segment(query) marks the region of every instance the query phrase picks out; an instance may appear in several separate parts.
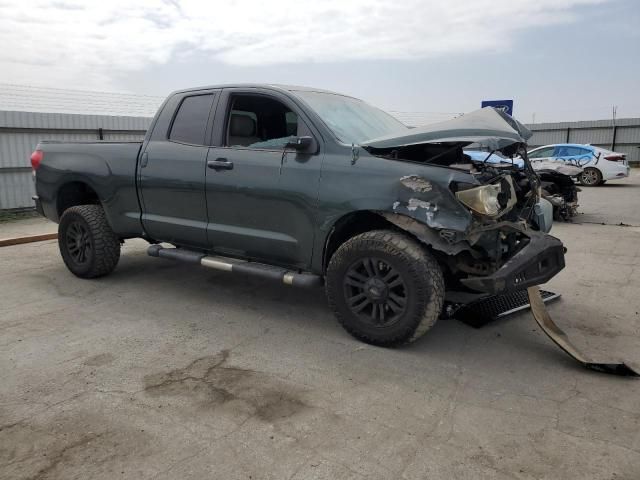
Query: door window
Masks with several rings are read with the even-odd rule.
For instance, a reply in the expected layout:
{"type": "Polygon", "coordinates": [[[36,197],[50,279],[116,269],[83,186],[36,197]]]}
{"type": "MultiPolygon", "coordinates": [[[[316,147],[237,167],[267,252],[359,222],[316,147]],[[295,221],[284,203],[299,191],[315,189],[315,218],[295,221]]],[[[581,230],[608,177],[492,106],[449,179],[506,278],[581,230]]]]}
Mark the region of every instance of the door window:
{"type": "Polygon", "coordinates": [[[542,148],[528,153],[528,157],[531,158],[544,158],[552,156],[553,151],[555,147],[548,147],[546,148],[542,148]]]}
{"type": "Polygon", "coordinates": [[[567,146],[559,146],[556,155],[558,157],[567,157],[583,155],[585,150],[579,147],[567,146]]]}
{"type": "Polygon", "coordinates": [[[205,145],[206,128],[213,100],[213,94],[190,96],[184,98],[178,110],[173,122],[169,136],[169,140],[182,143],[197,145],[205,145]]]}
{"type": "Polygon", "coordinates": [[[232,147],[240,147],[262,149],[282,149],[293,138],[299,135],[302,123],[298,118],[297,114],[281,102],[267,96],[251,95],[233,95],[231,101],[231,108],[229,112],[225,134],[225,146],[232,147]]]}
{"type": "Polygon", "coordinates": [[[592,151],[586,148],[577,148],[578,152],[577,151],[576,155],[591,155],[592,153],[592,151]]]}

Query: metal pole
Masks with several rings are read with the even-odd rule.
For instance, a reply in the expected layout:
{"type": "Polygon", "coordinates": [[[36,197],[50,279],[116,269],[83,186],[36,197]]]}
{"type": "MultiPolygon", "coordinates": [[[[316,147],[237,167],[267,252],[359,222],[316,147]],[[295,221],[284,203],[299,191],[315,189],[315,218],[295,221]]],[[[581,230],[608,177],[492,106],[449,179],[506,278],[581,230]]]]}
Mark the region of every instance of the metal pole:
{"type": "Polygon", "coordinates": [[[611,149],[613,151],[615,151],[616,142],[617,130],[617,125],[614,125],[613,128],[612,142],[611,149]]]}
{"type": "Polygon", "coordinates": [[[611,150],[613,151],[615,148],[616,128],[616,122],[617,106],[614,105],[612,108],[612,139],[611,150]]]}

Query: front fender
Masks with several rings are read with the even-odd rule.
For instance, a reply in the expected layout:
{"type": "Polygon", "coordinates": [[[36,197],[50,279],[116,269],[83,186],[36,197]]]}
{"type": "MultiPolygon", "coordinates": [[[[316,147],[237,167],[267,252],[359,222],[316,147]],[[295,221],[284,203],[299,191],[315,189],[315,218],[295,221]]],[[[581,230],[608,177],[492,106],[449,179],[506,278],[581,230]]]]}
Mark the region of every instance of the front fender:
{"type": "Polygon", "coordinates": [[[447,235],[443,236],[436,230],[431,228],[422,222],[403,214],[384,212],[375,212],[389,222],[393,224],[397,227],[409,233],[426,245],[447,255],[456,255],[466,250],[470,250],[471,247],[468,241],[464,239],[459,239],[447,235]]]}
{"type": "Polygon", "coordinates": [[[467,231],[472,222],[472,215],[456,198],[449,188],[430,181],[417,175],[408,175],[400,178],[397,198],[386,213],[392,213],[409,217],[434,229],[444,229],[462,233],[467,231]]]}

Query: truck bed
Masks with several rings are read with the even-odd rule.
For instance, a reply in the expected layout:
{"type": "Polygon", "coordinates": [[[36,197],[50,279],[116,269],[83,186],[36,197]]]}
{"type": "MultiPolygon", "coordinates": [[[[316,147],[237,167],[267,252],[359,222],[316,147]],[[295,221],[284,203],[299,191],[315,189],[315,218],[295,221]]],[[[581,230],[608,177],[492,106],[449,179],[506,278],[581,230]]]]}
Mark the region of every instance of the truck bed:
{"type": "Polygon", "coordinates": [[[74,183],[88,185],[93,191],[105,208],[105,212],[114,230],[124,236],[140,235],[142,231],[140,220],[140,207],[136,191],[136,166],[142,142],[88,141],[80,141],[70,142],[45,140],[40,142],[37,148],[43,152],[43,158],[37,172],[36,193],[44,214],[53,221],[59,221],[61,202],[65,198],[58,193],[74,189],[74,183]]]}

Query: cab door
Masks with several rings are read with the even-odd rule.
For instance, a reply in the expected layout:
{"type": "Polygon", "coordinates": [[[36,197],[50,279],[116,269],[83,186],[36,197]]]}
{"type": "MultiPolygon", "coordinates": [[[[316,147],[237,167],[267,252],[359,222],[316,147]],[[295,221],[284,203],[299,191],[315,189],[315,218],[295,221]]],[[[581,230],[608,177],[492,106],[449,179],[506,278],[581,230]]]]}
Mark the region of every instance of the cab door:
{"type": "Polygon", "coordinates": [[[310,265],[315,228],[315,211],[317,204],[321,165],[321,145],[316,139],[313,151],[302,153],[284,147],[290,138],[296,136],[318,136],[301,110],[283,94],[265,89],[235,89],[224,89],[215,119],[215,145],[208,150],[206,176],[206,196],[209,222],[207,232],[210,249],[222,254],[306,269],[310,265]]]}
{"type": "Polygon", "coordinates": [[[207,247],[207,209],[205,191],[206,163],[210,140],[211,123],[219,93],[216,89],[179,94],[169,100],[155,126],[139,162],[139,180],[141,199],[143,209],[142,221],[146,234],[153,239],[178,245],[202,248],[207,247]]]}

